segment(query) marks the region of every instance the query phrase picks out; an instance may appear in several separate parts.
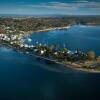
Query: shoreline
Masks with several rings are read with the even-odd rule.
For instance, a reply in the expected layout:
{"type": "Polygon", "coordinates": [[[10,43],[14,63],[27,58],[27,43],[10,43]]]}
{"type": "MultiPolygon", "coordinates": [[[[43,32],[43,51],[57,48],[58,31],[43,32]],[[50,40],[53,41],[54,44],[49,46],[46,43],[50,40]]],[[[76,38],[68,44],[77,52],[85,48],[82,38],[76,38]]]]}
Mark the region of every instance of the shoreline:
{"type": "MultiPolygon", "coordinates": [[[[44,32],[46,32],[54,30],[59,30],[68,29],[72,27],[74,25],[67,25],[69,26],[65,26],[55,27],[50,27],[45,29],[41,29],[32,31],[26,31],[28,32],[24,31],[19,31],[23,33],[23,35],[29,35],[33,33],[44,32]]],[[[83,25],[82,27],[86,26],[89,27],[94,27],[96,25],[92,25],[91,24],[87,25],[83,25]]],[[[78,24],[73,24],[76,25],[78,24]]],[[[80,24],[79,23],[79,25],[80,25],[80,24]]],[[[98,26],[98,25],[97,24],[97,26],[98,26]]]]}
{"type": "Polygon", "coordinates": [[[49,27],[51,28],[42,29],[34,31],[30,31],[24,32],[26,31],[21,31],[19,32],[23,33],[23,35],[29,35],[35,33],[41,32],[45,32],[55,30],[59,30],[68,29],[72,26],[70,25],[66,26],[60,27],[53,27],[55,28],[49,27]]]}
{"type": "MultiPolygon", "coordinates": [[[[46,57],[43,57],[39,55],[36,55],[36,54],[30,54],[30,53],[28,53],[29,56],[34,56],[34,57],[39,58],[42,60],[43,59],[43,60],[46,60],[55,63],[55,64],[58,64],[71,69],[73,69],[73,70],[82,71],[82,72],[87,72],[87,73],[100,73],[100,70],[95,70],[95,69],[87,69],[87,68],[81,68],[81,67],[78,68],[78,67],[75,66],[75,65],[73,65],[73,63],[72,64],[65,64],[63,62],[60,62],[55,59],[55,60],[52,60],[52,59],[46,57]]],[[[7,45],[4,43],[4,44],[0,44],[0,47],[3,47],[4,46],[4,47],[7,47],[13,49],[15,51],[20,53],[27,54],[27,52],[23,52],[23,51],[17,49],[17,48],[10,45],[7,45]]],[[[74,63],[75,63],[75,62],[74,63]]]]}
{"type": "MultiPolygon", "coordinates": [[[[74,63],[75,64],[75,62],[73,62],[73,64],[70,64],[72,63],[68,64],[64,64],[63,62],[56,61],[56,58],[55,60],[52,60],[46,57],[39,56],[35,54],[33,54],[31,55],[29,52],[29,55],[37,57],[41,58],[42,59],[47,60],[52,62],[53,61],[54,63],[62,65],[69,68],[81,71],[93,73],[100,73],[100,70],[95,69],[91,68],[93,69],[82,68],[82,66],[80,65],[81,64],[73,65],[74,63]],[[81,67],[76,66],[78,65],[81,67]]],[[[22,31],[20,31],[24,33],[21,38],[22,38],[28,35],[32,34],[36,32],[44,32],[54,30],[68,29],[72,26],[70,24],[69,26],[59,27],[49,28],[41,30],[33,31],[26,32],[22,31]]],[[[13,46],[13,45],[5,43],[1,43],[0,46],[2,46],[2,45],[6,47],[12,48],[14,50],[18,52],[21,52],[21,51],[19,48],[19,45],[18,48],[13,46]]],[[[22,51],[23,52],[21,53],[25,53],[25,55],[27,51],[22,51]]],[[[22,49],[24,50],[24,48],[22,49]]]]}
{"type": "Polygon", "coordinates": [[[100,73],[100,71],[99,70],[91,69],[81,68],[77,68],[74,66],[70,64],[65,64],[61,62],[55,61],[48,58],[43,57],[36,55],[31,55],[36,57],[42,59],[52,62],[55,62],[53,63],[58,64],[71,69],[84,72],[91,73],[100,73]]]}

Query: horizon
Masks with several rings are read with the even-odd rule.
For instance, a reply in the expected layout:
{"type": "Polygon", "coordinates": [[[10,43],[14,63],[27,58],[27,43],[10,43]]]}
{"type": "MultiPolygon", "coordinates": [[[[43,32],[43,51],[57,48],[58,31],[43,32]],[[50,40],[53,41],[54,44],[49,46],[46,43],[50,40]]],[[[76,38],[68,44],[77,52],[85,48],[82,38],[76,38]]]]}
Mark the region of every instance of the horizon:
{"type": "Polygon", "coordinates": [[[51,18],[56,17],[60,18],[63,17],[100,17],[100,15],[62,15],[58,14],[60,15],[55,14],[41,15],[36,15],[22,14],[0,14],[0,18],[33,18],[31,17],[36,18],[46,18],[53,17],[51,18]]]}

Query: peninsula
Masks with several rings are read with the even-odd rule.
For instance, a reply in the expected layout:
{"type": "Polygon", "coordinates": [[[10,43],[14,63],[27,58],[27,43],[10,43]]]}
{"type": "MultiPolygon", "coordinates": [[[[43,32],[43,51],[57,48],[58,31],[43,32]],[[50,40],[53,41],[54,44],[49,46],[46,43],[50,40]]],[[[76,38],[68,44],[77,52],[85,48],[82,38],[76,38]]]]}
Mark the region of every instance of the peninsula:
{"type": "Polygon", "coordinates": [[[34,56],[34,55],[41,58],[42,59],[48,60],[48,61],[56,63],[61,64],[70,68],[71,68],[83,71],[90,72],[100,72],[100,56],[96,56],[96,53],[93,51],[83,52],[79,49],[78,49],[73,52],[67,48],[60,48],[56,45],[47,45],[39,43],[38,45],[28,45],[24,43],[23,37],[27,35],[29,35],[36,32],[40,32],[53,30],[58,29],[67,29],[71,27],[71,26],[76,24],[91,25],[100,25],[100,17],[94,17],[96,16],[91,17],[87,16],[89,17],[74,17],[70,16],[72,17],[63,17],[39,18],[4,18],[0,18],[0,44],[1,46],[5,46],[10,47],[19,52],[21,52],[34,56]],[[70,19],[67,19],[68,18],[70,19]]]}

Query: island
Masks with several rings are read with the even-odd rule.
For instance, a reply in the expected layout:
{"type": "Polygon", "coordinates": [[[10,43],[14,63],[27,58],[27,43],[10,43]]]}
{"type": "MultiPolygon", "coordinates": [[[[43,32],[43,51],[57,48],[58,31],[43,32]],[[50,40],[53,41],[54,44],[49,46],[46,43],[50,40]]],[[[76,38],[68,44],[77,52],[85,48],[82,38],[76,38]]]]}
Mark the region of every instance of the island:
{"type": "Polygon", "coordinates": [[[44,59],[50,62],[51,62],[63,65],[66,67],[72,68],[78,70],[88,72],[100,72],[100,56],[97,56],[95,52],[91,50],[91,51],[84,52],[78,48],[74,51],[72,51],[65,47],[60,49],[58,45],[50,45],[38,43],[37,45],[29,45],[24,43],[24,41],[23,37],[26,37],[24,36],[29,35],[36,32],[48,31],[58,29],[67,29],[76,24],[91,25],[100,25],[100,17],[94,16],[90,17],[90,16],[85,17],[83,16],[79,17],[75,16],[66,16],[64,17],[47,17],[43,18],[38,17],[36,18],[32,17],[26,18],[0,18],[0,46],[4,46],[12,48],[18,52],[24,53],[29,55],[39,57],[40,59],[44,59]]]}

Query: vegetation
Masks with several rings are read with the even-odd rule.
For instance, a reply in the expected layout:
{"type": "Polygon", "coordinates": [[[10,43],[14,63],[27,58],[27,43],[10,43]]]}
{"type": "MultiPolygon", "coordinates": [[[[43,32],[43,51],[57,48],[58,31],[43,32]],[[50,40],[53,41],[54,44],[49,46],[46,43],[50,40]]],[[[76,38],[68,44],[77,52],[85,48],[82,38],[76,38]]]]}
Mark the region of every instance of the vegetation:
{"type": "Polygon", "coordinates": [[[43,17],[45,18],[41,17],[39,18],[40,17],[34,18],[36,17],[24,18],[10,18],[12,17],[8,18],[0,18],[0,33],[4,33],[2,34],[8,33],[17,34],[21,32],[35,31],[40,30],[41,30],[49,28],[60,27],[64,27],[69,25],[78,24],[93,25],[100,25],[100,17],[98,16],[65,16],[63,17],[43,17]]]}
{"type": "Polygon", "coordinates": [[[96,55],[94,51],[88,51],[87,54],[87,58],[90,60],[95,60],[96,59],[96,55]]]}
{"type": "Polygon", "coordinates": [[[36,46],[37,51],[38,55],[41,55],[41,51],[44,51],[42,55],[42,56],[51,57],[52,55],[52,57],[61,61],[63,61],[64,60],[73,62],[78,61],[82,61],[91,60],[89,59],[94,60],[95,60],[96,56],[95,58],[95,52],[91,51],[87,52],[89,53],[82,52],[82,51],[78,49],[74,52],[70,52],[72,51],[68,52],[69,50],[67,48],[63,48],[63,49],[58,48],[58,51],[56,47],[57,46],[51,45],[53,46],[38,45],[40,46],[36,46]]]}
{"type": "Polygon", "coordinates": [[[63,27],[68,26],[75,24],[79,24],[94,25],[100,25],[100,17],[92,16],[93,17],[89,16],[78,16],[68,16],[70,17],[66,16],[68,17],[61,17],[41,18],[32,18],[34,17],[28,18],[0,18],[0,43],[8,46],[12,47],[17,50],[23,52],[30,54],[34,54],[47,59],[56,61],[63,64],[69,64],[73,65],[75,67],[83,68],[90,69],[100,69],[99,67],[93,67],[96,66],[100,66],[100,57],[97,57],[94,51],[83,52],[79,49],[73,52],[69,50],[70,49],[63,47],[65,48],[59,48],[59,45],[50,45],[52,46],[44,45],[40,44],[35,46],[28,46],[28,45],[23,43],[22,40],[21,40],[24,35],[28,33],[26,32],[31,32],[35,31],[40,30],[51,28],[63,27]],[[72,64],[74,63],[74,65],[72,64]]]}
{"type": "Polygon", "coordinates": [[[60,48],[60,47],[56,45],[52,45],[50,46],[49,44],[49,46],[45,44],[45,45],[40,44],[35,46],[31,45],[33,46],[26,45],[28,44],[22,44],[24,43],[19,40],[16,39],[18,38],[17,36],[15,40],[13,40],[14,35],[10,37],[7,37],[9,35],[4,34],[6,35],[2,35],[4,36],[0,38],[3,38],[0,40],[1,44],[14,48],[14,50],[21,51],[19,52],[27,53],[33,55],[33,54],[43,58],[48,59],[51,61],[52,59],[55,63],[56,61],[58,62],[66,65],[70,64],[70,66],[74,66],[76,69],[77,67],[81,68],[90,69],[88,70],[92,69],[96,69],[99,70],[100,68],[97,66],[100,66],[100,55],[98,58],[96,55],[94,51],[83,52],[79,49],[77,49],[77,50],[73,52],[71,51],[67,48],[60,48]],[[6,37],[6,40],[5,38],[6,37]],[[12,38],[12,41],[11,39],[12,38]]]}

